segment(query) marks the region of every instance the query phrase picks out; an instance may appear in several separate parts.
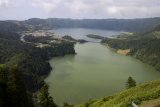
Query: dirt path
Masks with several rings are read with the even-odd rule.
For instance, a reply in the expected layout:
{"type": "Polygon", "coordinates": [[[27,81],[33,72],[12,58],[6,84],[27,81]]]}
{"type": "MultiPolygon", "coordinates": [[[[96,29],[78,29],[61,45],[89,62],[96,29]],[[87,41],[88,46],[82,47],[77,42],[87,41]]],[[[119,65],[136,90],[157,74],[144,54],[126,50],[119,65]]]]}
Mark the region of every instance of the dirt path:
{"type": "Polygon", "coordinates": [[[143,101],[139,107],[160,107],[160,98],[153,100],[143,101]]]}

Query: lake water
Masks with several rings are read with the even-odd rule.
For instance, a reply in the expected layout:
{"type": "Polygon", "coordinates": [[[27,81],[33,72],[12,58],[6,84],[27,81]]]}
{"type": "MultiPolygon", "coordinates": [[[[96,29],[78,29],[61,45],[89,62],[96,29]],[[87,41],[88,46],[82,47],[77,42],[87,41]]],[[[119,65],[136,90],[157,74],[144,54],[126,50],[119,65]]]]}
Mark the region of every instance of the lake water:
{"type": "Polygon", "coordinates": [[[73,37],[73,38],[80,39],[85,39],[85,40],[97,42],[97,41],[100,42],[100,40],[89,38],[85,35],[92,34],[99,35],[105,37],[114,37],[114,36],[119,34],[123,32],[121,31],[116,31],[106,30],[92,29],[88,29],[84,28],[86,29],[82,28],[63,28],[61,29],[51,30],[51,32],[53,32],[57,35],[61,37],[65,35],[69,35],[73,37]]]}
{"type": "MultiPolygon", "coordinates": [[[[67,102],[71,104],[76,104],[81,103],[87,101],[91,99],[95,99],[114,94],[115,93],[121,91],[126,88],[125,87],[125,81],[126,83],[128,77],[131,76],[136,80],[137,84],[139,84],[148,81],[157,79],[160,77],[160,73],[155,70],[150,66],[144,63],[143,63],[136,59],[129,56],[120,55],[116,53],[112,50],[105,46],[100,44],[101,43],[87,43],[83,44],[77,44],[75,45],[75,49],[77,53],[77,55],[67,55],[63,57],[57,57],[50,60],[50,63],[53,68],[51,74],[47,77],[45,81],[49,84],[50,88],[49,89],[50,94],[54,99],[54,100],[57,104],[61,105],[65,102],[67,102]]],[[[54,31],[59,32],[59,34],[68,34],[76,38],[87,38],[83,36],[87,34],[94,33],[103,36],[108,35],[106,36],[114,35],[120,33],[120,32],[98,30],[94,29],[95,30],[87,29],[59,29],[54,31]],[[83,33],[86,32],[88,33],[83,33]]]]}

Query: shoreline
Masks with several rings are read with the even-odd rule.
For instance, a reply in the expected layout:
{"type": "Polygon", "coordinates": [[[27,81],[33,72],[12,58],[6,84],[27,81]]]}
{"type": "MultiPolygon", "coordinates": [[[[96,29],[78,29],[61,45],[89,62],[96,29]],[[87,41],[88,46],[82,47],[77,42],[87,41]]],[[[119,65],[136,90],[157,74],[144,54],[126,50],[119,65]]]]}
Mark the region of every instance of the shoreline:
{"type": "Polygon", "coordinates": [[[130,51],[130,49],[123,49],[125,50],[121,49],[119,49],[115,52],[122,55],[127,55],[130,51]]]}

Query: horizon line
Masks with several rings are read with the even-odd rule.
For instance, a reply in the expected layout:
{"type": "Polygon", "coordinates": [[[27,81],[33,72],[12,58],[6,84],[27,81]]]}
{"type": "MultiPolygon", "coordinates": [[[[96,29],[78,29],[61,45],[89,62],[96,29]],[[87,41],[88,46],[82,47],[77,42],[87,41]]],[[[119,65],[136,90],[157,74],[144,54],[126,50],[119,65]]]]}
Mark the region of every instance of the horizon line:
{"type": "Polygon", "coordinates": [[[44,20],[51,19],[64,19],[77,20],[128,20],[141,19],[149,19],[160,18],[159,16],[155,17],[151,17],[137,18],[70,18],[56,17],[52,17],[44,18],[40,18],[36,17],[23,19],[24,20],[18,19],[8,19],[4,20],[6,19],[2,20],[4,19],[0,19],[0,21],[23,21],[33,19],[40,19],[44,20]]]}

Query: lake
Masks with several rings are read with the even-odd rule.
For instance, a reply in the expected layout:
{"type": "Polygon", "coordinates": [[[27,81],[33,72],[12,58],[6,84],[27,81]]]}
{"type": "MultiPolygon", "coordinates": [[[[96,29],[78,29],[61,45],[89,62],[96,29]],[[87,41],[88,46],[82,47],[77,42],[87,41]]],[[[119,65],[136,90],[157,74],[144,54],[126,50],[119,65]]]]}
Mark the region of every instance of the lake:
{"type": "Polygon", "coordinates": [[[85,39],[85,40],[97,42],[97,41],[100,42],[100,40],[96,39],[89,38],[85,35],[89,34],[93,34],[105,37],[115,37],[115,35],[117,35],[123,32],[124,31],[116,31],[106,30],[94,29],[80,28],[63,28],[61,29],[51,30],[51,32],[53,32],[57,35],[61,37],[65,35],[67,35],[71,36],[76,39],[85,39]]]}
{"type": "MultiPolygon", "coordinates": [[[[116,53],[112,50],[106,46],[102,45],[99,43],[89,43],[82,44],[75,44],[76,55],[67,55],[63,57],[57,57],[50,60],[50,63],[53,69],[49,76],[45,80],[49,85],[49,92],[52,97],[57,104],[62,105],[65,101],[71,104],[75,104],[82,103],[91,99],[95,99],[114,94],[114,93],[119,92],[125,89],[125,84],[129,76],[132,76],[136,80],[137,84],[143,83],[152,80],[159,79],[160,75],[158,71],[154,70],[154,68],[146,64],[141,62],[133,57],[121,55],[116,53]]],[[[59,34],[64,35],[70,35],[75,38],[84,39],[86,38],[85,35],[90,34],[96,34],[107,37],[111,37],[111,35],[115,35],[120,33],[122,31],[113,31],[85,29],[79,29],[73,28],[75,29],[58,29],[53,31],[59,34]]],[[[87,38],[87,40],[93,40],[88,38],[87,38]]],[[[96,39],[92,41],[97,41],[96,39]]]]}

